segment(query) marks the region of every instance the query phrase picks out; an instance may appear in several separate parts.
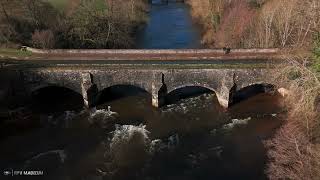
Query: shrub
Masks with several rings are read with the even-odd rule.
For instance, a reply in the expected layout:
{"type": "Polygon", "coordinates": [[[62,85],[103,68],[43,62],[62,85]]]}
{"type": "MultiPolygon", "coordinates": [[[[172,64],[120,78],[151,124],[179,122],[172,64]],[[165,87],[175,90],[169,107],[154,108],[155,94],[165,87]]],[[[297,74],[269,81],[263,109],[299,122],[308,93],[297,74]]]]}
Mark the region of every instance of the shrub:
{"type": "Polygon", "coordinates": [[[320,178],[320,138],[319,134],[320,124],[320,115],[318,109],[318,100],[320,93],[320,83],[316,76],[316,74],[308,69],[305,65],[301,64],[301,58],[297,57],[296,59],[290,59],[288,64],[278,69],[276,73],[274,73],[276,82],[281,86],[285,86],[290,90],[290,94],[285,99],[285,103],[287,106],[288,114],[283,126],[277,131],[274,137],[266,142],[266,146],[268,150],[267,154],[269,159],[267,166],[266,173],[270,179],[298,179],[315,180],[320,178]],[[292,73],[300,75],[292,78],[292,73]]]}
{"type": "Polygon", "coordinates": [[[37,30],[32,34],[32,42],[33,46],[37,48],[48,49],[53,48],[55,43],[55,40],[53,32],[50,30],[45,30],[41,31],[37,30]]]}

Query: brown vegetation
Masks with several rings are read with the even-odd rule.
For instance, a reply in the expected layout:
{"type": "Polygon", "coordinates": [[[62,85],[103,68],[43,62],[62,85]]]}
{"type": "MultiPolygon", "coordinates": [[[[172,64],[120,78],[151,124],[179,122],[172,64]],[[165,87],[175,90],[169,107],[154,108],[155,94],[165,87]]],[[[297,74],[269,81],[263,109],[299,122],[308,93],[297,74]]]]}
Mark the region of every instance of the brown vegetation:
{"type": "Polygon", "coordinates": [[[44,48],[128,48],[133,46],[134,32],[137,26],[145,22],[146,18],[147,0],[127,0],[123,1],[107,0],[68,0],[67,7],[62,11],[56,8],[50,3],[44,0],[5,0],[0,2],[0,45],[3,46],[12,43],[25,45],[44,48]]]}
{"type": "Polygon", "coordinates": [[[192,14],[196,21],[203,25],[204,32],[203,43],[213,47],[220,47],[225,46],[250,48],[251,47],[302,47],[309,46],[314,33],[319,30],[320,22],[320,1],[316,0],[308,0],[304,1],[294,0],[203,0],[189,0],[192,10],[192,14]]]}
{"type": "Polygon", "coordinates": [[[288,116],[284,124],[275,135],[273,139],[267,141],[266,146],[268,149],[268,156],[270,160],[266,172],[270,179],[319,179],[320,175],[320,124],[319,103],[318,99],[320,94],[320,82],[313,72],[299,62],[302,59],[298,57],[295,59],[290,59],[290,64],[280,68],[282,70],[275,73],[275,80],[278,84],[286,86],[290,88],[290,95],[285,98],[288,110],[288,116]]]}
{"type": "Polygon", "coordinates": [[[54,46],[54,35],[52,31],[48,30],[40,31],[36,30],[32,35],[32,43],[33,47],[42,48],[53,48],[54,46]]]}

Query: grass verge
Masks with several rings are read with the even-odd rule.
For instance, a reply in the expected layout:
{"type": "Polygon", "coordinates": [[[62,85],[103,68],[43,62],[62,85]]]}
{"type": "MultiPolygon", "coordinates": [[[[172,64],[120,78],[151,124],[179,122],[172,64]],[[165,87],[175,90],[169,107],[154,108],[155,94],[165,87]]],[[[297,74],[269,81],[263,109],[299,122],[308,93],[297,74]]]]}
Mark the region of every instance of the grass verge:
{"type": "Polygon", "coordinates": [[[11,57],[27,57],[32,56],[32,52],[28,51],[24,51],[16,49],[3,48],[5,49],[0,49],[0,56],[11,57]]]}

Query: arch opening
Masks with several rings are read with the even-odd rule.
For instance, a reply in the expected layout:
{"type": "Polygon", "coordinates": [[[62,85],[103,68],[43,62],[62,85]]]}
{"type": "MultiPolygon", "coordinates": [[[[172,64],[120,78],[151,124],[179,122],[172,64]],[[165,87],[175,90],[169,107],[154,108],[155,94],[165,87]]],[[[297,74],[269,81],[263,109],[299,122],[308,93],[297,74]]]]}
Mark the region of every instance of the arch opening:
{"type": "Polygon", "coordinates": [[[275,85],[263,83],[261,84],[255,84],[247,86],[238,90],[237,89],[236,84],[234,85],[230,91],[229,98],[228,106],[230,107],[241,102],[251,98],[257,95],[265,93],[275,93],[276,91],[275,85]]]}
{"type": "Polygon", "coordinates": [[[39,112],[50,113],[54,113],[68,111],[66,110],[78,111],[83,109],[84,103],[82,95],[68,88],[59,86],[53,86],[55,85],[51,86],[47,86],[42,88],[40,88],[32,92],[31,97],[32,101],[31,103],[34,110],[39,112]]]}
{"type": "Polygon", "coordinates": [[[165,105],[174,104],[184,99],[186,99],[199,96],[205,94],[215,94],[215,92],[205,87],[199,86],[187,86],[179,88],[178,88],[166,94],[165,96],[161,97],[159,95],[159,102],[164,102],[160,105],[165,105]]]}
{"type": "MultiPolygon", "coordinates": [[[[149,92],[148,92],[144,89],[134,85],[116,85],[109,87],[102,90],[103,91],[98,92],[90,106],[92,107],[104,104],[105,103],[128,97],[133,96],[140,96],[148,98],[151,96],[149,92]]],[[[150,97],[150,101],[151,101],[151,99],[150,97]]]]}

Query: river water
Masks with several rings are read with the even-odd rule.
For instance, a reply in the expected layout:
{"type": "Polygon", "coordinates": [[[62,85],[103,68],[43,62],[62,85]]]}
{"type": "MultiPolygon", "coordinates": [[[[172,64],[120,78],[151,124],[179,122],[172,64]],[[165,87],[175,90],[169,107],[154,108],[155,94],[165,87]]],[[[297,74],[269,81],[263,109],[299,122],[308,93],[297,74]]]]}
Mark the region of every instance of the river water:
{"type": "Polygon", "coordinates": [[[276,128],[280,126],[282,114],[281,97],[276,93],[262,93],[239,103],[228,109],[221,108],[214,94],[207,93],[199,96],[183,99],[176,103],[159,108],[155,108],[150,105],[150,96],[146,94],[124,97],[99,105],[97,110],[68,111],[57,113],[45,113],[34,115],[30,118],[34,125],[29,125],[27,131],[23,126],[24,131],[1,139],[1,158],[0,167],[4,169],[25,170],[39,170],[44,171],[44,179],[157,179],[266,179],[264,172],[266,157],[262,141],[271,137],[276,128]],[[107,110],[110,105],[112,110],[107,110]]]}
{"type": "MultiPolygon", "coordinates": [[[[52,97],[52,93],[43,91],[38,101],[19,111],[22,115],[13,112],[13,117],[2,124],[0,144],[0,169],[17,170],[41,170],[44,174],[40,179],[71,179],[138,180],[168,180],[225,179],[263,180],[267,178],[264,172],[267,159],[263,141],[271,137],[276,129],[281,125],[281,120],[284,116],[281,96],[275,91],[257,94],[226,109],[220,106],[214,93],[195,88],[183,89],[171,97],[174,98],[185,98],[159,108],[152,107],[150,94],[132,89],[115,88],[104,92],[100,97],[99,105],[95,108],[82,110],[76,95],[73,99],[72,94],[66,93],[62,96],[52,97]],[[183,93],[189,96],[179,96],[183,93]]],[[[147,48],[186,48],[201,47],[190,42],[199,42],[198,33],[194,30],[183,30],[182,28],[192,27],[187,5],[179,3],[169,3],[169,6],[155,5],[151,7],[150,24],[144,29],[145,34],[143,42],[140,47],[147,48]],[[159,31],[154,34],[168,33],[167,25],[173,33],[170,38],[157,38],[150,32],[159,31]],[[184,36],[191,37],[184,41],[180,41],[184,36]],[[174,20],[177,25],[173,28],[174,20]]],[[[7,179],[21,179],[23,176],[14,176],[7,179]]]]}
{"type": "Polygon", "coordinates": [[[136,45],[138,49],[180,49],[201,48],[201,36],[199,28],[193,24],[191,16],[189,11],[189,7],[183,3],[173,3],[165,4],[161,3],[161,0],[153,0],[153,4],[150,8],[149,19],[148,23],[138,32],[137,42],[136,45]]]}

